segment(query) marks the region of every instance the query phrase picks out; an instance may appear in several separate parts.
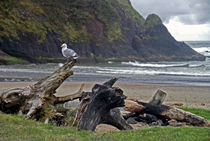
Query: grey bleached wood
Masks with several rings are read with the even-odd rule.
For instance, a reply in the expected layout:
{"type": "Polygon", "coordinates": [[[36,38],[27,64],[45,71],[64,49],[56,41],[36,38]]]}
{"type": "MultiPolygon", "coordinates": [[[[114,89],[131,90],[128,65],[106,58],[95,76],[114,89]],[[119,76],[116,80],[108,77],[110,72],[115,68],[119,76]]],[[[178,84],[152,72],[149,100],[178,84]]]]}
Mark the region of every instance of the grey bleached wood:
{"type": "Polygon", "coordinates": [[[167,95],[164,91],[160,90],[158,90],[149,102],[151,104],[157,105],[161,105],[164,101],[167,95]]]}
{"type": "Polygon", "coordinates": [[[46,122],[46,123],[55,116],[59,115],[54,107],[54,105],[58,103],[62,103],[81,97],[84,85],[82,85],[79,91],[73,94],[70,94],[66,96],[62,97],[58,97],[54,95],[56,93],[56,89],[63,83],[65,79],[72,75],[73,75],[73,71],[70,69],[75,65],[76,61],[77,60],[73,60],[66,62],[63,66],[59,68],[54,72],[48,76],[45,77],[33,85],[29,86],[27,86],[24,88],[17,88],[5,90],[0,93],[0,110],[6,113],[17,113],[26,115],[26,117],[30,119],[34,119],[46,122]]]}

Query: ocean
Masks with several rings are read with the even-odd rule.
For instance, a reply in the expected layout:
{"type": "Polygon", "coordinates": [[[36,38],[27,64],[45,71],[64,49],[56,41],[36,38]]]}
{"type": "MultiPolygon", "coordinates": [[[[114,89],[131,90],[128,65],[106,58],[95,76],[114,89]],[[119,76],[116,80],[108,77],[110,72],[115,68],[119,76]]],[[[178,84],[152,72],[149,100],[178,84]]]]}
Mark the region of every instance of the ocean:
{"type": "MultiPolygon", "coordinates": [[[[102,82],[107,80],[113,77],[119,77],[119,81],[124,82],[129,82],[152,83],[169,83],[179,85],[205,86],[210,86],[210,41],[186,41],[186,43],[196,51],[206,56],[206,61],[196,61],[174,62],[156,62],[142,63],[137,61],[121,62],[116,63],[110,61],[106,63],[94,65],[82,65],[84,66],[77,65],[73,67],[74,75],[68,78],[66,81],[98,81],[102,82]]],[[[33,81],[37,81],[41,78],[51,73],[64,64],[58,63],[60,64],[52,63],[46,64],[38,64],[16,65],[0,65],[0,81],[5,82],[10,82],[33,81]]]]}

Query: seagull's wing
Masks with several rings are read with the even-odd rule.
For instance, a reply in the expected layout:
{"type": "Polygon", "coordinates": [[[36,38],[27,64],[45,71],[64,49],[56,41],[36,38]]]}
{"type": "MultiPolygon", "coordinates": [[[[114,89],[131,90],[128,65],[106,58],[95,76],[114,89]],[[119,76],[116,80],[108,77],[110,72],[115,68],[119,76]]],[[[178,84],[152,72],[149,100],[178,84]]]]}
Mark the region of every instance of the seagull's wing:
{"type": "Polygon", "coordinates": [[[64,52],[63,52],[66,57],[70,57],[73,56],[74,52],[72,49],[65,49],[64,52]]]}
{"type": "Polygon", "coordinates": [[[66,57],[70,57],[75,59],[79,57],[78,56],[76,52],[74,50],[70,49],[66,49],[65,51],[64,49],[64,54],[66,57]]]}

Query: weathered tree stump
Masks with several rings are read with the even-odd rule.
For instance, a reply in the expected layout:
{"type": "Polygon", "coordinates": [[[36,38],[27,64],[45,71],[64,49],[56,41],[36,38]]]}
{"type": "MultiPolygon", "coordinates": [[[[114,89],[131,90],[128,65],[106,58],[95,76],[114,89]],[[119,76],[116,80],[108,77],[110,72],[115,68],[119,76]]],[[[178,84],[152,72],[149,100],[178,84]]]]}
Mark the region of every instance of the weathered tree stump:
{"type": "Polygon", "coordinates": [[[56,117],[57,119],[60,114],[55,110],[54,105],[59,103],[63,103],[77,98],[81,97],[82,93],[82,90],[84,85],[82,85],[79,91],[74,94],[72,94],[62,97],[58,97],[54,95],[56,93],[56,89],[63,83],[66,78],[67,78],[74,73],[70,69],[75,65],[76,61],[77,60],[70,60],[72,61],[66,63],[61,67],[50,75],[42,79],[38,82],[31,86],[28,86],[24,88],[17,88],[5,90],[1,93],[0,94],[0,110],[6,113],[17,113],[26,115],[27,118],[32,119],[43,121],[46,123],[50,120],[55,117],[56,117]]]}
{"type": "Polygon", "coordinates": [[[75,121],[73,125],[76,126],[78,123],[78,129],[89,130],[93,131],[95,130],[97,125],[101,123],[109,124],[114,126],[121,130],[123,130],[132,129],[132,128],[125,120],[121,115],[120,110],[115,108],[118,107],[123,107],[124,105],[124,100],[126,97],[121,89],[116,87],[112,87],[113,85],[117,80],[117,78],[113,78],[102,85],[97,84],[93,87],[92,92],[86,92],[81,100],[80,106],[77,112],[77,114],[75,118],[75,121]]]}

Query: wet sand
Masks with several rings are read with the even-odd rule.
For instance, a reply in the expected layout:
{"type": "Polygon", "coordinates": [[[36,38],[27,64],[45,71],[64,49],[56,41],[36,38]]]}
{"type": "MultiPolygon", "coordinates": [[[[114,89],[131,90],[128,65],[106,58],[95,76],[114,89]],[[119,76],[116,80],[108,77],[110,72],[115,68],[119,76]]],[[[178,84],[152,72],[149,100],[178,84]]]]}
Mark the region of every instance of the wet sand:
{"type": "MultiPolygon", "coordinates": [[[[168,84],[164,84],[142,83],[132,83],[118,82],[114,85],[121,88],[125,92],[123,93],[129,97],[127,98],[132,98],[140,100],[145,102],[150,100],[150,99],[155,93],[158,89],[160,89],[164,91],[168,94],[164,102],[165,104],[182,103],[185,105],[183,106],[192,107],[210,109],[210,87],[202,86],[190,86],[186,85],[168,84]]],[[[60,96],[73,93],[77,91],[79,88],[82,82],[64,82],[58,89],[56,95],[60,96]]],[[[23,87],[25,86],[34,84],[36,82],[0,82],[0,91],[4,89],[18,87],[23,87]]],[[[101,82],[85,82],[85,86],[84,91],[91,91],[91,89],[96,83],[101,84],[101,82]]]]}

